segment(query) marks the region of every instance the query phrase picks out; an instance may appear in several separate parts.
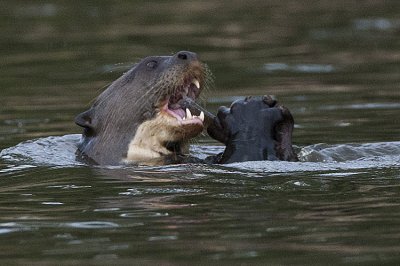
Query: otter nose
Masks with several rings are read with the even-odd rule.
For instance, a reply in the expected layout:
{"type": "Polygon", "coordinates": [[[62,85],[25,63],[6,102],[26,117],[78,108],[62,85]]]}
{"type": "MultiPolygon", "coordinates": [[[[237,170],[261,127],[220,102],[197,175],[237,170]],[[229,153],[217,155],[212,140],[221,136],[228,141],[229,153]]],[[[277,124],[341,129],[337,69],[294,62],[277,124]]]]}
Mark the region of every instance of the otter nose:
{"type": "Polygon", "coordinates": [[[181,51],[176,54],[176,56],[177,58],[183,61],[188,60],[197,60],[197,54],[192,52],[186,51],[181,51]]]}

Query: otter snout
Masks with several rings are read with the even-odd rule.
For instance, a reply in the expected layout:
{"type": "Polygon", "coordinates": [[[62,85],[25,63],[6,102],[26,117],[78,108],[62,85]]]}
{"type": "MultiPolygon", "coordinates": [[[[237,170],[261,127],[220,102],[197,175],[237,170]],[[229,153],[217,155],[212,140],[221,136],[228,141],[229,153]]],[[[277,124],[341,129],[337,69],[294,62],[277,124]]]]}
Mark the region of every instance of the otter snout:
{"type": "Polygon", "coordinates": [[[176,60],[181,61],[189,61],[198,60],[197,54],[193,52],[187,51],[181,51],[177,53],[176,53],[173,58],[176,60]]]}

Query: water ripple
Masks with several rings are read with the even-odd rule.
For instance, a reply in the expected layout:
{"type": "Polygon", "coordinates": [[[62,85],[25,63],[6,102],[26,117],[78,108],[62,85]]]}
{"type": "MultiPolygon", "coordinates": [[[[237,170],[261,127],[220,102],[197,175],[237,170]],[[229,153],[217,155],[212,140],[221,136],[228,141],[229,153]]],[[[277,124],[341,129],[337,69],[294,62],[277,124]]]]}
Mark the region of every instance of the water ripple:
{"type": "Polygon", "coordinates": [[[82,229],[92,229],[111,228],[115,228],[119,227],[119,225],[115,223],[111,222],[99,221],[89,221],[85,222],[74,222],[63,224],[67,227],[77,228],[82,229]]]}
{"type": "Polygon", "coordinates": [[[329,64],[292,64],[294,65],[283,63],[268,63],[264,64],[263,68],[265,72],[270,73],[281,71],[293,72],[298,73],[331,73],[336,71],[336,69],[333,65],[329,64]]]}
{"type": "Polygon", "coordinates": [[[32,228],[28,226],[21,224],[13,222],[9,222],[5,223],[0,223],[0,235],[5,234],[11,233],[15,232],[26,231],[32,230],[32,228]]]}
{"type": "Polygon", "coordinates": [[[393,103],[389,102],[391,103],[363,103],[359,104],[339,105],[325,105],[320,107],[319,109],[322,110],[329,110],[329,111],[346,109],[353,110],[373,109],[399,109],[400,107],[400,103],[393,103]]]}

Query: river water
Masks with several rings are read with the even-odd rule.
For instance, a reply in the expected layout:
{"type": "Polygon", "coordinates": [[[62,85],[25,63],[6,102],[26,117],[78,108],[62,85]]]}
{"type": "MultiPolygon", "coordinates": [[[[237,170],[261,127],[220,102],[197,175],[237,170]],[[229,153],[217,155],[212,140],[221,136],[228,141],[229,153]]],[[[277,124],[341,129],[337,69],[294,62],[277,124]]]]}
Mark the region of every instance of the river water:
{"type": "MultiPolygon", "coordinates": [[[[0,265],[323,265],[398,265],[400,258],[400,32],[400,1],[292,1],[288,0],[274,1],[51,1],[3,1],[0,11],[0,125],[0,265]],[[290,109],[295,119],[294,143],[300,156],[301,162],[248,162],[222,166],[193,164],[158,167],[91,167],[75,162],[74,153],[80,130],[73,122],[74,116],[87,108],[92,100],[106,86],[143,57],[150,55],[169,55],[181,50],[195,51],[215,75],[214,88],[204,94],[205,107],[213,112],[220,106],[247,95],[271,94],[290,109]]],[[[191,153],[199,157],[219,152],[223,147],[204,134],[193,142],[191,153]]]]}

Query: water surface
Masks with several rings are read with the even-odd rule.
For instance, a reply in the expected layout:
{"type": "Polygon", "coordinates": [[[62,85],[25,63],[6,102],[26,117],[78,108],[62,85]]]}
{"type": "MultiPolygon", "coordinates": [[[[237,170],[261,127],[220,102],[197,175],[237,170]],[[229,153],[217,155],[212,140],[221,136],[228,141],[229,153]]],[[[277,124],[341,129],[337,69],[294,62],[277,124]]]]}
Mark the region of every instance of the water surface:
{"type": "MultiPolygon", "coordinates": [[[[400,85],[400,22],[398,1],[313,1],[307,4],[300,1],[251,1],[93,1],[89,2],[51,1],[9,1],[0,8],[0,91],[0,147],[3,151],[0,161],[0,264],[75,265],[179,265],[198,264],[231,265],[241,264],[270,265],[310,265],[314,264],[395,265],[400,261],[400,199],[399,195],[400,85]],[[295,121],[294,142],[301,153],[302,162],[255,162],[221,166],[197,165],[182,165],[162,167],[118,168],[89,167],[74,162],[73,151],[80,129],[72,122],[75,115],[83,111],[101,90],[139,60],[147,55],[169,55],[181,50],[195,51],[211,68],[215,77],[215,88],[205,94],[206,107],[212,111],[245,95],[272,94],[292,111],[295,121]]],[[[219,144],[204,134],[193,143],[192,152],[200,156],[221,151],[219,144]]]]}

